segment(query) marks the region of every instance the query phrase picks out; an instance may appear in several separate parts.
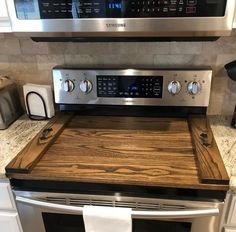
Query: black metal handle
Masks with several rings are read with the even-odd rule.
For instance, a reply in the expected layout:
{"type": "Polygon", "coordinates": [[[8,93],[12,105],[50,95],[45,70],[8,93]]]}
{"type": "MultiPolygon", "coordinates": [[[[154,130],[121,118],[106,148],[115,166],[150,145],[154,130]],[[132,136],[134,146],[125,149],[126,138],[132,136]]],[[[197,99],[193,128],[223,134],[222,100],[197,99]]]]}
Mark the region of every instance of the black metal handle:
{"type": "Polygon", "coordinates": [[[53,130],[52,128],[46,128],[48,129],[44,129],[40,136],[40,140],[45,140],[49,138],[50,137],[52,136],[49,136],[50,132],[54,131],[53,130]]]}
{"type": "Polygon", "coordinates": [[[202,141],[204,146],[209,146],[209,142],[208,135],[207,133],[202,133],[201,132],[200,137],[202,141]]]}

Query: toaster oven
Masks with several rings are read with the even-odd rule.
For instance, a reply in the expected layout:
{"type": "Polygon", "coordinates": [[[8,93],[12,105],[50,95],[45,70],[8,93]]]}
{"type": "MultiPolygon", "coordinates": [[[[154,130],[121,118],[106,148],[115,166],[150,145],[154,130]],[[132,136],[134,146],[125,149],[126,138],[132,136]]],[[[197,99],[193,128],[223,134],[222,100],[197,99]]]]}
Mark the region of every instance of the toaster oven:
{"type": "Polygon", "coordinates": [[[7,78],[5,77],[0,77],[0,129],[5,129],[21,115],[22,115],[23,111],[22,106],[21,108],[20,98],[17,89],[16,84],[15,84],[7,78]]]}

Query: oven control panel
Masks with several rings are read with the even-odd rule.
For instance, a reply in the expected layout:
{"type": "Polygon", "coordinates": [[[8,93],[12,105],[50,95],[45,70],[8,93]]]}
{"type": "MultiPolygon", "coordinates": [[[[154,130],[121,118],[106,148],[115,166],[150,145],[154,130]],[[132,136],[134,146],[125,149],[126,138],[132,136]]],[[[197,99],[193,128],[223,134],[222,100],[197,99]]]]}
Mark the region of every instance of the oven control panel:
{"type": "Polygon", "coordinates": [[[207,107],[209,103],[212,74],[212,70],[208,68],[175,70],[162,69],[158,70],[144,69],[82,69],[57,67],[53,69],[53,80],[54,86],[55,102],[59,104],[87,104],[110,105],[145,105],[168,106],[198,106],[207,107]]]}
{"type": "Polygon", "coordinates": [[[226,0],[72,0],[14,0],[15,7],[18,19],[53,19],[76,18],[134,18],[167,17],[211,17],[216,16],[221,17],[225,15],[226,0]]]}
{"type": "Polygon", "coordinates": [[[143,98],[161,98],[162,96],[163,77],[161,76],[154,76],[156,77],[150,76],[108,76],[105,75],[101,76],[97,76],[97,96],[100,97],[120,97],[143,98]]]}

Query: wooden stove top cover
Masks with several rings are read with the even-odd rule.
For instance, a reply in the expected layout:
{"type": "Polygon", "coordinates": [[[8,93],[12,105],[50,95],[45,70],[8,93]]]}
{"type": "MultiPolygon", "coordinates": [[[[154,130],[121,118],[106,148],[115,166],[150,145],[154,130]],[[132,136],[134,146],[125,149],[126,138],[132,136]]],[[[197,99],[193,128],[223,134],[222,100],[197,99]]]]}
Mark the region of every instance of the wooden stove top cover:
{"type": "Polygon", "coordinates": [[[8,175],[15,178],[59,180],[98,183],[121,184],[155,186],[169,186],[167,187],[210,189],[224,190],[228,189],[229,178],[225,169],[213,136],[207,122],[206,117],[193,118],[189,120],[177,118],[154,118],[132,117],[113,117],[91,116],[74,116],[60,134],[40,156],[41,159],[37,158],[37,162],[31,162],[28,168],[23,167],[25,153],[32,151],[32,147],[12,161],[6,168],[8,175]],[[208,140],[201,138],[205,136],[208,140]]]}

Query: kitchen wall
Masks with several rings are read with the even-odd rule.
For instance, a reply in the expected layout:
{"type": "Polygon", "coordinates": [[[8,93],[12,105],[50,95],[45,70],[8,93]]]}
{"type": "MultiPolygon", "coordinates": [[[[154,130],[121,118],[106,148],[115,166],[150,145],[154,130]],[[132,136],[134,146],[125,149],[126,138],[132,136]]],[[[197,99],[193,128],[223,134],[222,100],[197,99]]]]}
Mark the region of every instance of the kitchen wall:
{"type": "Polygon", "coordinates": [[[23,34],[10,34],[0,34],[0,73],[11,77],[21,85],[27,82],[43,84],[51,84],[51,69],[56,65],[77,65],[90,67],[110,65],[108,66],[128,65],[132,67],[136,65],[146,65],[156,67],[160,65],[164,66],[179,65],[211,65],[214,71],[211,100],[208,114],[223,114],[225,115],[232,114],[236,101],[236,82],[231,81],[226,75],[223,67],[226,63],[236,59],[236,33],[231,37],[220,38],[217,42],[186,42],[126,43],[36,43],[31,41],[31,39],[23,34]]]}

